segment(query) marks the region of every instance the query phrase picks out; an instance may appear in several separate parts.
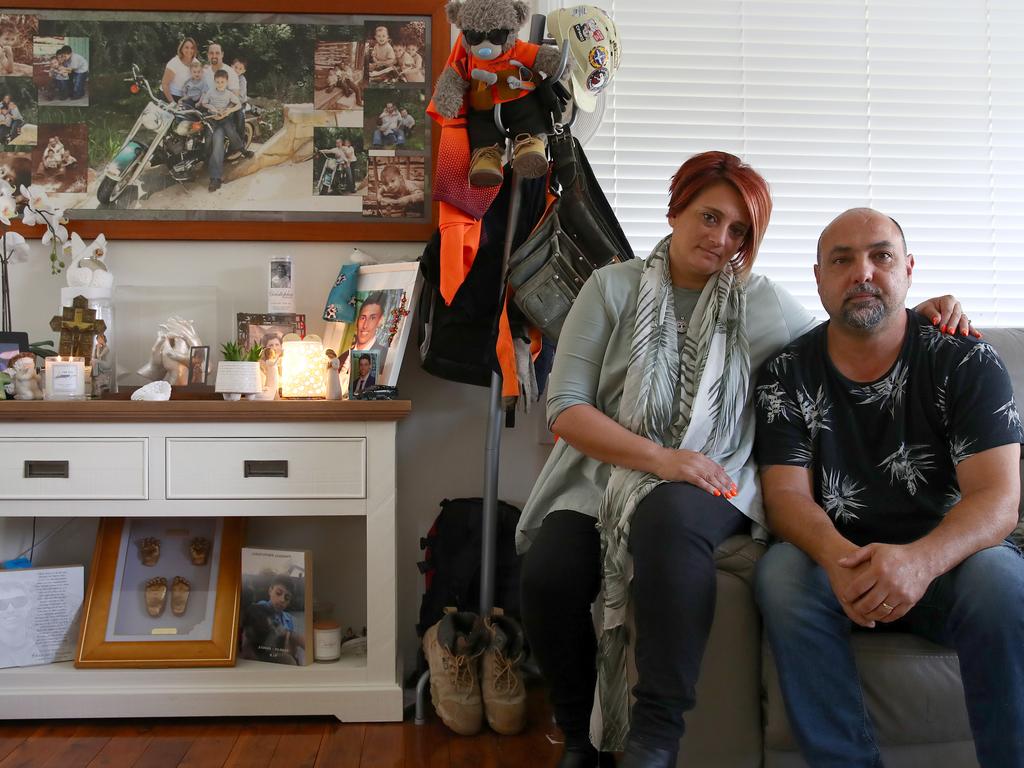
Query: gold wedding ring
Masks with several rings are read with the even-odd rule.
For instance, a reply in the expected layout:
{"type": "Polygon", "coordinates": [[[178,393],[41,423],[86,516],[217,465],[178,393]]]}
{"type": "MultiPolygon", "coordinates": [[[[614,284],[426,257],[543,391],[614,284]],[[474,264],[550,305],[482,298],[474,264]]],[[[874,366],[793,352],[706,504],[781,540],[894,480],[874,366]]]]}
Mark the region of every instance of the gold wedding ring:
{"type": "Polygon", "coordinates": [[[895,608],[895,607],[888,604],[888,603],[884,601],[881,603],[881,607],[885,608],[887,611],[891,613],[895,608]]]}

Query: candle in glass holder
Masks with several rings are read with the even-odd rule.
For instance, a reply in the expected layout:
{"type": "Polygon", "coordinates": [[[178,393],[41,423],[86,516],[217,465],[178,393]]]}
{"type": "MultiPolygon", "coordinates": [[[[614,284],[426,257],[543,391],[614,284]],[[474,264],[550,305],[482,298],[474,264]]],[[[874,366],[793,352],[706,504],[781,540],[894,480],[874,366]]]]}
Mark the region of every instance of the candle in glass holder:
{"type": "Polygon", "coordinates": [[[44,393],[44,400],[76,400],[85,399],[85,372],[84,357],[64,357],[57,356],[45,358],[44,393]]]}
{"type": "Polygon", "coordinates": [[[283,356],[282,361],[282,398],[324,399],[326,395],[325,371],[327,362],[321,339],[317,336],[311,334],[302,339],[296,334],[287,334],[282,341],[283,356]]]}

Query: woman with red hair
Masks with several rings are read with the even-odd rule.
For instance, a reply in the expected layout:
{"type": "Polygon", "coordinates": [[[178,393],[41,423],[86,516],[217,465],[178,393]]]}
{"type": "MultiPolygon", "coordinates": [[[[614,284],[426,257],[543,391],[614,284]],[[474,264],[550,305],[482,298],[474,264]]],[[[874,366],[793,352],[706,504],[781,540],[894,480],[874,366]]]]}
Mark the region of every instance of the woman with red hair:
{"type": "MultiPolygon", "coordinates": [[[[688,159],[672,177],[667,218],[671,231],[645,260],[632,260],[596,271],[582,289],[562,329],[549,386],[547,413],[549,426],[559,438],[525,506],[517,547],[525,553],[522,578],[523,625],[550,689],[556,719],[567,739],[559,768],[615,765],[609,752],[625,749],[624,768],[674,768],[686,710],[693,708],[695,683],[715,610],[715,548],[729,536],[765,524],[753,458],[754,418],[751,378],[762,363],[817,323],[783,287],[751,272],[773,205],[766,180],[737,157],[723,152],[707,152],[688,159]],[[625,622],[629,606],[635,616],[636,704],[628,711],[625,622]],[[588,737],[596,682],[602,727],[600,754],[588,737]],[[590,606],[603,586],[601,641],[595,637],[590,606]]],[[[917,307],[951,329],[969,328],[954,298],[944,296],[917,307]]]]}

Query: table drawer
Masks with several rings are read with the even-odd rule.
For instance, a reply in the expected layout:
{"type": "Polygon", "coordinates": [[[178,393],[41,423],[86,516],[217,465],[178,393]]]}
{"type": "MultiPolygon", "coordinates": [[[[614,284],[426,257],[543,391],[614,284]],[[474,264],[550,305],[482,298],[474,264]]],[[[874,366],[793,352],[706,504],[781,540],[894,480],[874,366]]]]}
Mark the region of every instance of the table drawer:
{"type": "Polygon", "coordinates": [[[148,499],[148,440],[144,438],[77,439],[15,438],[0,440],[0,484],[5,500],[58,499],[79,500],[102,499],[148,499]]]}
{"type": "Polygon", "coordinates": [[[166,495],[167,499],[245,499],[366,498],[366,440],[361,438],[241,438],[235,439],[167,438],[166,495]]]}

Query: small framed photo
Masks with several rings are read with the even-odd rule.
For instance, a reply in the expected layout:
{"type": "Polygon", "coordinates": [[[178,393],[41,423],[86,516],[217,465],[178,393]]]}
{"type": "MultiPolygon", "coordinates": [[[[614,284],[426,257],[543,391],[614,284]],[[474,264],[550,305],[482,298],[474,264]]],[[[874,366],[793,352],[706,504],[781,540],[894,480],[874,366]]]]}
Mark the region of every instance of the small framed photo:
{"type": "Polygon", "coordinates": [[[190,346],[188,381],[188,385],[201,385],[207,383],[209,364],[210,346],[190,346]]]}
{"type": "Polygon", "coordinates": [[[281,345],[284,337],[290,333],[296,333],[303,338],[306,334],[305,314],[288,313],[258,314],[248,313],[237,313],[237,335],[238,343],[246,348],[251,348],[255,343],[265,347],[276,347],[279,354],[282,349],[281,345]]]}
{"type": "Polygon", "coordinates": [[[4,371],[9,367],[11,359],[22,352],[27,352],[29,349],[28,333],[24,332],[0,332],[0,371],[4,371]]]}
{"type": "Polygon", "coordinates": [[[378,353],[374,351],[358,351],[353,349],[349,356],[350,373],[349,378],[349,395],[350,399],[377,385],[379,365],[378,360],[378,353]]]}
{"type": "MultiPolygon", "coordinates": [[[[396,387],[402,361],[412,326],[412,313],[417,304],[421,283],[418,261],[397,263],[360,266],[358,274],[358,289],[355,294],[356,319],[354,323],[326,322],[323,338],[325,347],[334,349],[341,358],[350,349],[353,353],[367,351],[376,352],[375,384],[396,387]]],[[[358,372],[346,358],[341,373],[343,384],[350,393],[352,378],[358,372]]]]}
{"type": "Polygon", "coordinates": [[[87,586],[76,666],[85,668],[122,667],[141,668],[234,666],[236,655],[235,633],[238,621],[243,523],[241,518],[102,518],[87,586]]]}

